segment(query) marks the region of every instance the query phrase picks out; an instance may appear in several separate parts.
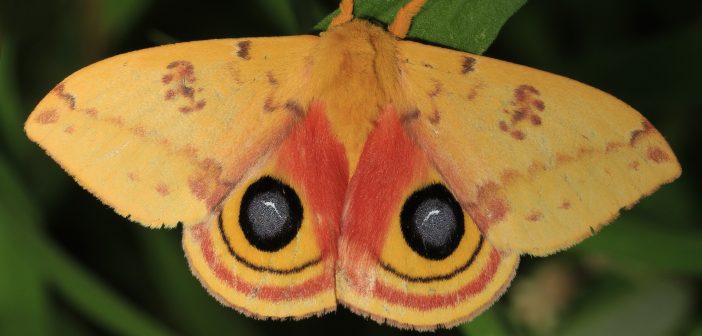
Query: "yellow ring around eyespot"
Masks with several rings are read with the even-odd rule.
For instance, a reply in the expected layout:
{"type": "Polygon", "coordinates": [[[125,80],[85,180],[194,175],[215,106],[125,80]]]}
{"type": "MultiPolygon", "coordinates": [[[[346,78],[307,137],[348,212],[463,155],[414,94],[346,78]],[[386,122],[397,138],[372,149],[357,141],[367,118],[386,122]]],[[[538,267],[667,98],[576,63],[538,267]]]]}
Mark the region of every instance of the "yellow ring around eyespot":
{"type": "MultiPolygon", "coordinates": [[[[402,234],[399,213],[391,223],[380,259],[380,264],[388,266],[401,275],[409,282],[408,278],[420,279],[439,278],[438,281],[447,280],[458,275],[472,264],[479,251],[482,244],[482,235],[469,216],[463,211],[465,229],[464,234],[455,251],[449,256],[442,260],[431,260],[423,257],[410,248],[402,234]]],[[[415,281],[427,283],[431,281],[415,281]]]]}
{"type": "Polygon", "coordinates": [[[217,241],[226,241],[226,246],[233,258],[255,270],[265,272],[265,270],[275,270],[267,273],[281,274],[294,273],[309,267],[315,267],[322,259],[321,252],[317,245],[313,224],[306,206],[309,204],[302,193],[296,192],[303,206],[303,219],[299,230],[293,240],[280,250],[272,252],[262,251],[255,247],[247,240],[239,223],[239,212],[243,195],[248,187],[262,176],[268,175],[280,180],[289,185],[294,189],[299,190],[295,185],[277,176],[268,170],[264,170],[259,176],[251,178],[234,191],[222,210],[221,217],[221,236],[217,241]]]}

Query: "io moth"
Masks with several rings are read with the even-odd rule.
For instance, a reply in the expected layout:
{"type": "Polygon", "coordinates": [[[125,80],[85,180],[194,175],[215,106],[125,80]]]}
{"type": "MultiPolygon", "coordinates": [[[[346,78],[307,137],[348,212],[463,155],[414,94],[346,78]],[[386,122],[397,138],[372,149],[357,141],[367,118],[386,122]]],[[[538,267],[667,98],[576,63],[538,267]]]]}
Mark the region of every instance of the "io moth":
{"type": "Polygon", "coordinates": [[[224,39],[174,44],[119,55],[84,68],[62,81],[39,103],[26,122],[26,133],[82,185],[120,214],[149,227],[173,227],[182,222],[184,252],[193,273],[215,299],[247,315],[262,318],[302,318],[334,310],[339,303],[364,316],[404,328],[429,329],[452,326],[470,319],[491,305],[510,285],[521,254],[545,256],[580,242],[646,195],[679,176],[681,169],[667,142],[640,113],[608,94],[566,78],[498,60],[403,40],[413,18],[425,1],[413,0],[401,8],[388,30],[352,17],[352,1],[342,0],[340,13],[321,36],[224,39]]]}

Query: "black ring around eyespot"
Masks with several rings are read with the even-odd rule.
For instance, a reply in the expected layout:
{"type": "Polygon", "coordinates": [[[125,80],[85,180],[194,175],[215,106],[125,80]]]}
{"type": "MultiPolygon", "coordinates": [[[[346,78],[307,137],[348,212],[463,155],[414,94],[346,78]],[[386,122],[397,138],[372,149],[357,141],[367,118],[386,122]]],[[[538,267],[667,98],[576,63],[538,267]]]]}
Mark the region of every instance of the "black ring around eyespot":
{"type": "Polygon", "coordinates": [[[245,237],[251,244],[261,251],[272,252],[280,250],[292,241],[299,231],[303,218],[303,210],[300,199],[292,188],[280,181],[269,176],[264,176],[249,186],[245,192],[240,203],[239,222],[245,237]]]}
{"type": "Polygon", "coordinates": [[[405,201],[400,214],[400,221],[402,233],[405,241],[411,249],[423,257],[432,260],[442,260],[451,255],[457,248],[464,234],[464,220],[462,208],[447,188],[440,184],[434,184],[416,191],[405,201]]]}
{"type": "Polygon", "coordinates": [[[235,258],[238,262],[251,269],[256,271],[261,272],[285,275],[290,274],[298,273],[321,262],[321,257],[311,260],[293,268],[283,269],[271,268],[257,265],[249,261],[236,253],[232,247],[230,242],[225,233],[223,227],[222,212],[219,213],[218,220],[218,226],[220,234],[231,256],[235,258]]]}
{"type": "Polygon", "coordinates": [[[484,240],[483,236],[481,234],[478,244],[473,252],[471,256],[465,264],[448,273],[437,275],[433,275],[421,277],[412,276],[402,273],[389,264],[384,262],[381,259],[380,264],[381,268],[390,273],[407,282],[424,283],[429,283],[431,282],[448,280],[458,275],[469,268],[475,260],[477,256],[482,249],[484,240]]]}

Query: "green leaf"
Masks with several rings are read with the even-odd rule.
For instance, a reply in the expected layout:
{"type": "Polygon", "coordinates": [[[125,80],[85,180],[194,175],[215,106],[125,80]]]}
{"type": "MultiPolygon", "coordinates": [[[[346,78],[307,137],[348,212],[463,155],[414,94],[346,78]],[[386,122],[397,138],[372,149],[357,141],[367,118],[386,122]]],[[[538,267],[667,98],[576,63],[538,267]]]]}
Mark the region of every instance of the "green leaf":
{"type": "Polygon", "coordinates": [[[665,226],[656,225],[643,219],[634,220],[629,217],[624,217],[606,228],[601,232],[583,242],[575,247],[574,251],[603,255],[622,263],[631,266],[650,268],[660,271],[681,273],[702,276],[702,235],[696,230],[675,230],[665,226]]]}
{"type": "MultiPolygon", "coordinates": [[[[508,18],[526,3],[526,0],[462,0],[458,1],[442,0],[428,0],[419,13],[414,18],[408,34],[408,39],[415,39],[437,44],[451,48],[481,55],[489,47],[508,18]]],[[[360,1],[356,0],[354,4],[354,16],[361,18],[372,18],[386,24],[390,24],[396,13],[405,2],[385,0],[372,0],[360,1]]],[[[326,29],[332,18],[338,14],[337,10],[318,23],[315,29],[320,30],[326,29]]]]}
{"type": "Polygon", "coordinates": [[[476,317],[471,321],[460,326],[460,329],[464,335],[469,336],[507,336],[511,334],[508,331],[504,326],[499,315],[499,305],[495,305],[476,317]]]}
{"type": "Polygon", "coordinates": [[[44,259],[44,264],[52,275],[53,284],[57,287],[59,293],[73,306],[94,321],[113,333],[128,335],[171,335],[175,334],[128,303],[77,264],[50,242],[46,241],[40,245],[44,259]]]}
{"type": "Polygon", "coordinates": [[[592,302],[574,316],[558,335],[571,336],[599,335],[636,336],[662,336],[675,334],[692,308],[693,291],[687,286],[671,282],[659,282],[636,288],[621,288],[616,292],[609,295],[598,295],[588,294],[597,298],[597,302],[592,302]]]}

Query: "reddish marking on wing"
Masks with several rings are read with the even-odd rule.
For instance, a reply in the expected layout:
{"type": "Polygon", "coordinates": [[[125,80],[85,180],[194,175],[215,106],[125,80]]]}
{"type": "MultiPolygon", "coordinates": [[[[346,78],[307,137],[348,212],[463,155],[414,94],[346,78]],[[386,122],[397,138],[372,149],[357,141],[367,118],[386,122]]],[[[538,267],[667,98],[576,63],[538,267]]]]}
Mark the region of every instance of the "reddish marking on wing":
{"type": "Polygon", "coordinates": [[[559,207],[560,209],[564,209],[565,210],[570,209],[571,205],[571,203],[569,201],[565,200],[559,207]]]}
{"type": "Polygon", "coordinates": [[[504,112],[509,116],[508,120],[501,120],[498,124],[500,130],[507,132],[515,139],[523,141],[526,137],[524,120],[529,120],[530,125],[536,127],[542,125],[542,118],[536,114],[545,110],[545,103],[539,99],[540,91],[532,86],[524,84],[517,87],[513,93],[513,99],[511,103],[511,109],[505,109],[504,112]]]}
{"type": "Polygon", "coordinates": [[[186,99],[186,103],[178,108],[179,112],[186,114],[203,109],[206,103],[204,99],[197,100],[195,91],[202,92],[202,88],[195,89],[193,86],[196,81],[195,68],[191,62],[183,60],[170,62],[165,68],[170,71],[161,77],[161,82],[168,87],[164,95],[164,100],[169,101],[174,101],[180,98],[186,99]]]}
{"type": "Polygon", "coordinates": [[[397,112],[392,106],[385,109],[377,120],[376,126],[369,135],[359,159],[358,165],[349,185],[346,210],[342,222],[342,240],[347,251],[343,251],[344,267],[348,269],[359,267],[367,257],[379,255],[392,218],[398,215],[400,206],[403,201],[402,196],[409,184],[419,175],[425,173],[428,165],[426,157],[407,135],[397,112]]]}
{"type": "Polygon", "coordinates": [[[422,311],[424,311],[454,306],[483,291],[496,274],[501,261],[501,257],[499,252],[493,248],[490,254],[488,263],[477,277],[467,284],[454,292],[450,293],[429,295],[409,293],[389,286],[380,280],[376,280],[376,284],[372,295],[389,303],[422,311]]]}
{"type": "Polygon", "coordinates": [[[189,185],[190,189],[193,194],[197,199],[204,200],[207,196],[208,186],[206,180],[204,176],[200,176],[198,177],[189,179],[189,185]]]}
{"type": "MultiPolygon", "coordinates": [[[[204,202],[210,210],[218,205],[224,197],[233,187],[233,183],[221,179],[222,173],[222,168],[221,164],[212,159],[207,158],[200,161],[197,173],[191,175],[188,179],[188,183],[191,193],[198,199],[204,202]]],[[[186,150],[193,147],[186,147],[186,150]]]]}
{"type": "Polygon", "coordinates": [[[127,172],[127,176],[130,181],[135,182],[140,180],[139,175],[133,172],[129,172],[128,174],[127,172]]]}
{"type": "Polygon", "coordinates": [[[537,210],[532,210],[529,214],[526,219],[530,221],[538,221],[542,219],[543,217],[543,213],[537,210]]]}
{"type": "Polygon", "coordinates": [[[57,119],[59,118],[56,110],[54,109],[48,109],[50,110],[45,110],[39,113],[35,119],[36,122],[42,124],[49,124],[54,123],[59,120],[57,119]]]}
{"type": "Polygon", "coordinates": [[[522,131],[518,130],[513,130],[510,134],[512,137],[518,140],[522,140],[525,139],[526,135],[522,131]]]}
{"type": "Polygon", "coordinates": [[[217,277],[224,282],[231,288],[245,295],[257,298],[261,300],[275,302],[304,299],[312,296],[324,290],[332,288],[334,284],[333,269],[329,268],[319,275],[304,282],[298,285],[290,286],[265,286],[253,285],[245,280],[233,274],[221,261],[217,256],[212,245],[211,237],[207,229],[207,225],[203,223],[192,228],[194,235],[200,246],[200,250],[208,266],[217,277]]]}
{"type": "Polygon", "coordinates": [[[309,213],[313,220],[318,244],[323,256],[331,254],[335,259],[339,234],[340,220],[349,178],[348,163],[343,145],[337,141],[332,133],[330,124],[326,116],[324,106],[319,102],[313,102],[304,120],[298,126],[294,128],[289,136],[279,149],[278,167],[283,171],[289,174],[290,179],[300,183],[301,191],[308,200],[309,213]]]}
{"type": "Polygon", "coordinates": [[[633,170],[638,171],[639,169],[640,164],[639,161],[635,160],[631,162],[630,161],[629,168],[631,168],[633,170]]]}
{"type": "Polygon", "coordinates": [[[652,160],[657,163],[661,163],[666,162],[670,160],[670,156],[659,147],[650,147],[648,148],[647,157],[651,160],[652,160]]]}
{"type": "Polygon", "coordinates": [[[167,185],[163,183],[158,183],[155,188],[156,191],[162,196],[166,196],[171,193],[167,185]]]}
{"type": "Polygon", "coordinates": [[[605,151],[606,153],[610,153],[616,151],[617,151],[625,146],[625,144],[616,142],[611,142],[607,143],[605,151]]]}
{"type": "Polygon", "coordinates": [[[93,108],[87,108],[85,111],[86,114],[91,117],[97,117],[98,112],[97,109],[93,108]]]}
{"type": "Polygon", "coordinates": [[[499,194],[499,187],[495,182],[490,182],[478,188],[476,201],[468,204],[466,210],[470,215],[473,220],[483,232],[487,232],[490,226],[503,220],[510,209],[509,205],[505,199],[499,194]]]}
{"type": "Polygon", "coordinates": [[[146,135],[146,131],[144,127],[140,125],[135,127],[132,130],[132,132],[138,136],[143,137],[146,135]]]}
{"type": "Polygon", "coordinates": [[[65,134],[66,133],[69,134],[73,134],[75,130],[75,127],[72,125],[68,126],[64,129],[65,134]]]}

